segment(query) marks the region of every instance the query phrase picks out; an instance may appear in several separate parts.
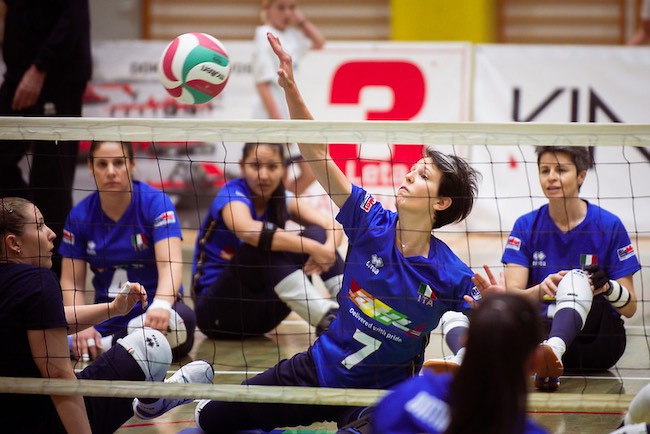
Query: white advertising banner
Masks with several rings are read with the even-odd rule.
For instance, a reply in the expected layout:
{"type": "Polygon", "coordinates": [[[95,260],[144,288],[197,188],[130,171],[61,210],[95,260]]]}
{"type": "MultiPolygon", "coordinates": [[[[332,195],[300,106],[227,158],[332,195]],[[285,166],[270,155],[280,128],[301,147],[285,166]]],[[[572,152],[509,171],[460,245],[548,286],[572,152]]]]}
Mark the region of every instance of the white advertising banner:
{"type": "MultiPolygon", "coordinates": [[[[602,46],[489,45],[475,46],[473,113],[473,120],[479,122],[545,122],[650,123],[650,48],[602,46]]],[[[508,232],[517,217],[545,203],[537,176],[536,157],[532,145],[519,148],[492,146],[488,149],[471,148],[471,160],[484,175],[477,208],[470,219],[470,229],[508,232]]],[[[581,192],[582,197],[619,215],[629,231],[640,232],[650,231],[650,150],[645,148],[598,147],[593,149],[597,169],[589,171],[581,192]]],[[[555,142],[543,143],[539,145],[558,145],[563,143],[562,132],[559,128],[555,142]]],[[[594,136],[587,145],[598,146],[598,137],[594,136]]]]}

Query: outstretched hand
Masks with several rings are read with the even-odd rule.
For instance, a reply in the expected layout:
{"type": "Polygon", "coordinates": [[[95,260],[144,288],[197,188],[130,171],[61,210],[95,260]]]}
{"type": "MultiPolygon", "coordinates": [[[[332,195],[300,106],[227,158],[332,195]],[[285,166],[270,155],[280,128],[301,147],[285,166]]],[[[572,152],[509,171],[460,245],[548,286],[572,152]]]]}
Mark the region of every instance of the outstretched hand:
{"type": "Polygon", "coordinates": [[[280,62],[278,70],[278,83],[282,88],[286,89],[296,84],[295,83],[293,73],[292,60],[291,56],[285,52],[278,37],[269,32],[267,34],[267,38],[273,50],[280,62]]]}
{"type": "MultiPolygon", "coordinates": [[[[491,270],[488,265],[482,265],[487,275],[487,279],[481,274],[477,273],[472,277],[472,281],[476,286],[482,298],[494,294],[506,292],[504,272],[500,272],[500,279],[498,283],[491,270]]],[[[476,307],[477,303],[477,299],[465,294],[464,298],[472,307],[476,307]]]]}

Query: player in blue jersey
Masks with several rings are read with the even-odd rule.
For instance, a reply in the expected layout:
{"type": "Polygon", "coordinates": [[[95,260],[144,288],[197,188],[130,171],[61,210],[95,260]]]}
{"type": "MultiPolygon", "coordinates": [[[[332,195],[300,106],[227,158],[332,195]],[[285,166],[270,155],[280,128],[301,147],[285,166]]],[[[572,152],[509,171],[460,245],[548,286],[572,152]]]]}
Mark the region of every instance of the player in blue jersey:
{"type": "Polygon", "coordinates": [[[334,300],[341,286],[344,263],[336,249],[342,237],[339,225],[332,219],[308,204],[286,195],[283,182],[288,167],[283,144],[246,143],[240,165],[242,176],[230,181],[222,188],[213,202],[202,224],[197,238],[192,270],[193,280],[192,288],[198,325],[202,332],[212,338],[241,338],[263,334],[273,329],[293,310],[315,327],[319,335],[325,330],[336,315],[338,304],[334,300]],[[319,274],[330,295],[325,294],[312,285],[308,275],[319,274]],[[284,228],[289,219],[304,225],[305,229],[301,232],[284,228]]]}
{"type": "MultiPolygon", "coordinates": [[[[625,328],[621,316],[630,317],[635,313],[637,299],[633,284],[633,275],[641,268],[628,234],[619,218],[607,211],[578,197],[591,162],[587,147],[538,147],[537,151],[540,184],[549,203],[517,219],[509,237],[502,258],[506,268],[505,281],[508,291],[522,294],[534,302],[541,302],[541,310],[549,336],[542,345],[547,359],[536,374],[536,387],[543,390],[558,390],[560,377],[566,369],[585,372],[603,371],[612,367],[622,355],[626,346],[625,328]]],[[[447,335],[446,339],[453,351],[459,344],[462,326],[451,328],[443,322],[443,333],[452,328],[453,336],[447,335]]],[[[458,365],[460,350],[451,362],[445,362],[445,367],[458,365]]],[[[463,321],[454,320],[448,322],[457,325],[463,321]]],[[[440,361],[431,361],[433,365],[439,366],[440,361]]]]}
{"type": "Polygon", "coordinates": [[[538,344],[542,337],[541,322],[534,306],[522,297],[505,294],[488,296],[472,313],[467,338],[466,354],[462,365],[455,376],[447,374],[436,374],[424,368],[422,375],[412,378],[394,388],[392,392],[381,400],[372,412],[370,419],[371,431],[376,434],[413,434],[420,433],[439,434],[477,433],[490,434],[539,434],[547,432],[526,416],[528,385],[541,350],[538,344]]]}
{"type": "MultiPolygon", "coordinates": [[[[477,174],[463,159],[429,150],[424,157],[414,164],[399,188],[396,199],[397,212],[386,210],[370,193],[352,184],[328,154],[327,145],[301,145],[301,153],[310,164],[319,182],[340,209],[337,220],[342,224],[349,241],[343,284],[338,296],[340,310],[327,331],[308,349],[245,381],[246,385],[270,385],[377,389],[390,387],[419,372],[430,331],[437,327],[441,314],[449,309],[466,310],[472,298],[480,295],[473,282],[474,274],[444,243],[432,235],[432,229],[463,220],[471,211],[477,191],[477,174]]],[[[270,430],[279,426],[309,425],[314,422],[328,420],[343,426],[357,418],[362,409],[340,406],[229,403],[218,401],[202,401],[197,407],[197,424],[208,433],[252,429],[270,430]]],[[[269,41],[280,61],[279,78],[293,119],[313,119],[294,81],[290,57],[283,51],[277,38],[269,34],[269,41]]]]}
{"type": "MultiPolygon", "coordinates": [[[[4,344],[0,358],[0,376],[9,377],[66,379],[72,381],[78,379],[148,381],[160,381],[164,379],[172,358],[171,349],[166,339],[159,331],[148,328],[133,333],[118,340],[114,346],[77,374],[73,373],[66,336],[67,332],[81,329],[102,320],[127,313],[138,303],[146,305],[147,295],[143,287],[137,282],[127,283],[111,302],[85,306],[63,306],[58,278],[51,270],[54,233],[46,224],[38,208],[23,198],[0,198],[0,338],[4,344]]],[[[77,395],[41,395],[10,393],[0,393],[3,433],[112,433],[135,413],[142,418],[155,417],[176,406],[190,401],[183,399],[142,399],[107,397],[85,397],[77,395]]],[[[213,375],[212,367],[203,361],[196,361],[184,366],[166,381],[211,383],[213,375]]]]}
{"type": "Polygon", "coordinates": [[[181,227],[173,205],[166,194],[132,178],[135,168],[133,149],[130,143],[108,142],[94,142],[90,147],[89,168],[99,190],[91,194],[74,207],[66,221],[60,251],[63,258],[61,282],[65,306],[80,306],[85,304],[86,268],[88,264],[93,274],[92,284],[95,290],[95,303],[110,301],[125,281],[139,281],[146,289],[150,302],[145,314],[134,311],[124,317],[111,319],[70,337],[72,355],[77,357],[94,359],[100,351],[109,348],[116,339],[144,325],[159,330],[168,337],[176,359],[185,355],[192,349],[196,319],[194,313],[182,300],[182,278],[181,227]]]}
{"type": "Polygon", "coordinates": [[[542,303],[543,314],[550,331],[543,345],[548,362],[536,373],[536,387],[547,390],[555,390],[559,385],[559,377],[565,369],[591,372],[608,370],[620,359],[626,347],[626,336],[622,316],[629,318],[636,312],[637,302],[632,276],[641,268],[629,236],[620,219],[613,214],[579,197],[579,192],[592,161],[587,147],[538,147],[537,151],[540,184],[549,204],[522,216],[516,221],[501,259],[506,266],[506,285],[509,291],[521,292],[534,301],[550,300],[542,303]],[[571,273],[576,279],[569,294],[557,290],[555,273],[571,269],[584,269],[590,274],[589,284],[580,283],[580,273],[571,273]]]}

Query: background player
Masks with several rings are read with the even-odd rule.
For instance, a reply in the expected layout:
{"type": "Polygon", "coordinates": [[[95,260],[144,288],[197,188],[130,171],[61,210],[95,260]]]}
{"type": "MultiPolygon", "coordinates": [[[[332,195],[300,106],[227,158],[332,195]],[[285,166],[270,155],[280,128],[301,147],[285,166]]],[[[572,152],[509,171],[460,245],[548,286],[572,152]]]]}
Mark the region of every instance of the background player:
{"type": "MultiPolygon", "coordinates": [[[[456,433],[542,433],[547,432],[526,416],[528,386],[538,358],[541,352],[538,344],[542,337],[541,322],[534,306],[522,297],[502,294],[488,296],[472,313],[467,336],[466,356],[455,377],[448,374],[436,374],[425,368],[421,375],[402,383],[378,403],[371,416],[371,432],[376,434],[411,433],[451,434],[456,433]]],[[[478,286],[481,290],[490,284],[482,279],[478,286]]]]}
{"type": "Polygon", "coordinates": [[[341,286],[344,264],[336,249],[342,238],[340,226],[329,217],[295,197],[287,196],[283,182],[286,176],[287,161],[284,156],[285,144],[248,144],[244,146],[240,165],[242,177],[229,181],[219,192],[202,224],[197,238],[192,269],[193,280],[192,293],[194,298],[198,324],[203,333],[212,338],[239,338],[263,334],[275,328],[292,310],[316,327],[317,334],[323,333],[336,315],[338,304],[313,286],[308,275],[319,274],[332,298],[337,296],[341,286]],[[301,233],[284,229],[289,219],[306,226],[301,233]]]}
{"type": "MultiPolygon", "coordinates": [[[[309,49],[321,49],[326,40],[320,31],[302,12],[297,6],[297,0],[262,0],[262,6],[261,13],[264,24],[256,28],[254,39],[252,63],[252,70],[257,93],[253,106],[253,119],[288,119],[289,115],[283,92],[277,82],[277,71],[279,64],[277,58],[268,44],[266,34],[271,32],[282,40],[285,51],[293,57],[295,69],[309,49]]],[[[295,144],[289,147],[289,160],[297,162],[299,173],[291,173],[286,183],[289,190],[300,195],[315,179],[310,167],[302,159],[295,144]]]]}
{"type": "Polygon", "coordinates": [[[95,181],[98,189],[74,207],[66,222],[60,253],[64,257],[61,281],[65,306],[85,305],[86,267],[88,263],[94,274],[92,281],[95,292],[95,303],[109,301],[125,281],[136,281],[143,283],[151,301],[145,315],[135,312],[120,318],[113,318],[71,337],[72,355],[96,357],[99,350],[109,348],[115,339],[128,333],[127,326],[133,329],[144,325],[166,333],[176,358],[186,355],[192,348],[196,321],[194,313],[182,300],[182,275],[181,230],[175,209],[168,195],[132,178],[136,167],[131,143],[105,142],[93,142],[89,152],[89,170],[95,181]]]}
{"type": "MultiPolygon", "coordinates": [[[[40,210],[27,200],[19,198],[0,198],[0,329],[0,337],[5,346],[0,357],[0,376],[45,378],[156,381],[164,379],[172,357],[170,345],[159,331],[147,328],[118,340],[117,344],[77,375],[72,370],[66,336],[69,323],[72,330],[127,312],[139,301],[146,305],[147,295],[140,283],[132,282],[109,304],[64,309],[61,298],[61,289],[57,277],[50,269],[55,234],[45,223],[40,210]]],[[[3,410],[2,424],[4,432],[55,433],[105,433],[112,433],[136,412],[149,416],[156,416],[188,400],[179,399],[148,399],[83,397],[78,395],[43,395],[2,393],[0,397],[0,406],[3,410]]],[[[174,382],[194,382],[211,383],[213,375],[212,367],[203,360],[186,365],[167,381],[174,382]]]]}
{"type": "Polygon", "coordinates": [[[548,361],[537,371],[536,387],[552,390],[557,389],[563,368],[590,372],[606,370],[613,366],[623,354],[626,344],[625,330],[621,315],[630,318],[636,313],[637,301],[632,276],[641,268],[628,234],[619,217],[579,197],[579,192],[592,161],[587,147],[537,147],[540,186],[549,203],[517,219],[501,259],[506,266],[506,284],[508,291],[526,294],[531,301],[539,301],[544,297],[550,297],[551,301],[542,305],[543,314],[550,329],[549,336],[543,346],[548,361]],[[586,269],[591,273],[590,284],[580,283],[583,275],[572,273],[575,278],[573,290],[568,293],[559,292],[554,281],[546,276],[568,269],[586,269]]]}
{"type": "MultiPolygon", "coordinates": [[[[549,203],[517,219],[501,259],[506,266],[505,283],[508,291],[524,295],[533,302],[540,303],[548,338],[543,344],[546,363],[540,364],[535,381],[536,388],[553,391],[559,387],[559,378],[566,369],[595,372],[607,370],[619,360],[626,348],[625,328],[621,316],[631,317],[636,311],[637,298],[633,287],[633,275],[641,268],[629,237],[620,219],[611,213],[578,197],[591,162],[589,151],[584,147],[538,147],[537,152],[540,185],[549,203]],[[586,268],[587,274],[579,272],[586,268]],[[575,269],[564,277],[570,269],[575,269]]],[[[453,335],[445,337],[451,349],[462,347],[462,327],[457,320],[453,335]]],[[[454,371],[461,360],[456,357],[449,361],[426,361],[431,366],[439,370],[451,367],[454,371]]]]}
{"type": "MultiPolygon", "coordinates": [[[[338,299],[341,308],[330,328],[318,338],[310,349],[281,362],[263,373],[247,380],[243,384],[325,387],[387,388],[410,377],[419,370],[430,331],[436,327],[441,314],[448,309],[466,309],[469,294],[479,295],[472,281],[474,274],[443,242],[432,236],[432,229],[464,219],[470,212],[477,192],[476,181],[477,174],[464,160],[430,150],[409,171],[398,191],[396,200],[397,212],[385,210],[369,193],[352,184],[329,156],[326,145],[301,145],[301,151],[335,204],[341,208],[336,220],[342,223],[350,244],[343,283],[338,299]]],[[[250,404],[203,401],[197,406],[197,424],[208,433],[260,428],[268,431],[278,426],[308,425],[316,421],[331,420],[341,426],[356,418],[362,410],[349,407],[302,405],[250,404]]],[[[269,41],[280,61],[279,83],[284,88],[292,119],[312,119],[311,115],[303,100],[294,80],[290,56],[283,51],[277,38],[269,33],[269,41]]]]}

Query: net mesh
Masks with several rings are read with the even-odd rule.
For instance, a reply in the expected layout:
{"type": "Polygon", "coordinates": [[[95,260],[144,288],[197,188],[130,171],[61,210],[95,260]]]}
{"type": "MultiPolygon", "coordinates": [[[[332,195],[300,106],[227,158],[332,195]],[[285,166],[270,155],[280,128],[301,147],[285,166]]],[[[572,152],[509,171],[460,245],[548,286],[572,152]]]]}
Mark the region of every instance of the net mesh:
{"type": "MultiPolygon", "coordinates": [[[[484,263],[498,269],[507,236],[516,217],[541,205],[545,199],[538,187],[534,146],[591,146],[597,161],[581,196],[616,213],[624,222],[642,264],[650,246],[650,187],[647,182],[649,173],[650,125],[612,124],[541,124],[519,123],[498,124],[460,123],[281,121],[225,121],[168,119],[0,118],[0,140],[79,140],[83,142],[102,140],[127,141],[144,144],[136,157],[139,165],[146,162],[150,167],[140,172],[147,182],[162,189],[175,198],[184,218],[183,231],[196,231],[214,194],[229,176],[236,176],[242,143],[328,143],[334,157],[352,180],[370,191],[390,208],[409,158],[420,152],[422,144],[467,158],[482,174],[479,197],[472,215],[462,223],[437,230],[436,235],[448,243],[454,252],[477,272],[484,263]]],[[[240,381],[307,347],[314,339],[313,330],[297,319],[291,318],[261,341],[217,342],[199,338],[191,356],[209,357],[218,373],[228,374],[226,384],[204,385],[144,384],[134,382],[0,378],[1,392],[76,394],[97,396],[184,397],[238,401],[367,405],[376,401],[384,391],[286,388],[237,386],[240,381]],[[224,357],[224,353],[237,353],[238,357],[224,357]]],[[[604,376],[566,376],[575,379],[557,395],[531,394],[531,411],[564,411],[624,412],[632,394],[648,381],[650,353],[646,322],[649,295],[645,293],[647,269],[635,274],[635,287],[639,301],[638,313],[626,325],[628,333],[628,349],[619,363],[604,376]]],[[[321,190],[316,186],[306,191],[306,198],[329,213],[335,212],[321,190]]],[[[450,354],[437,330],[427,350],[427,358],[450,354]]],[[[78,180],[75,189],[77,199],[94,190],[94,185],[81,185],[78,180]]],[[[185,268],[191,268],[191,257],[185,256],[185,268]]]]}

